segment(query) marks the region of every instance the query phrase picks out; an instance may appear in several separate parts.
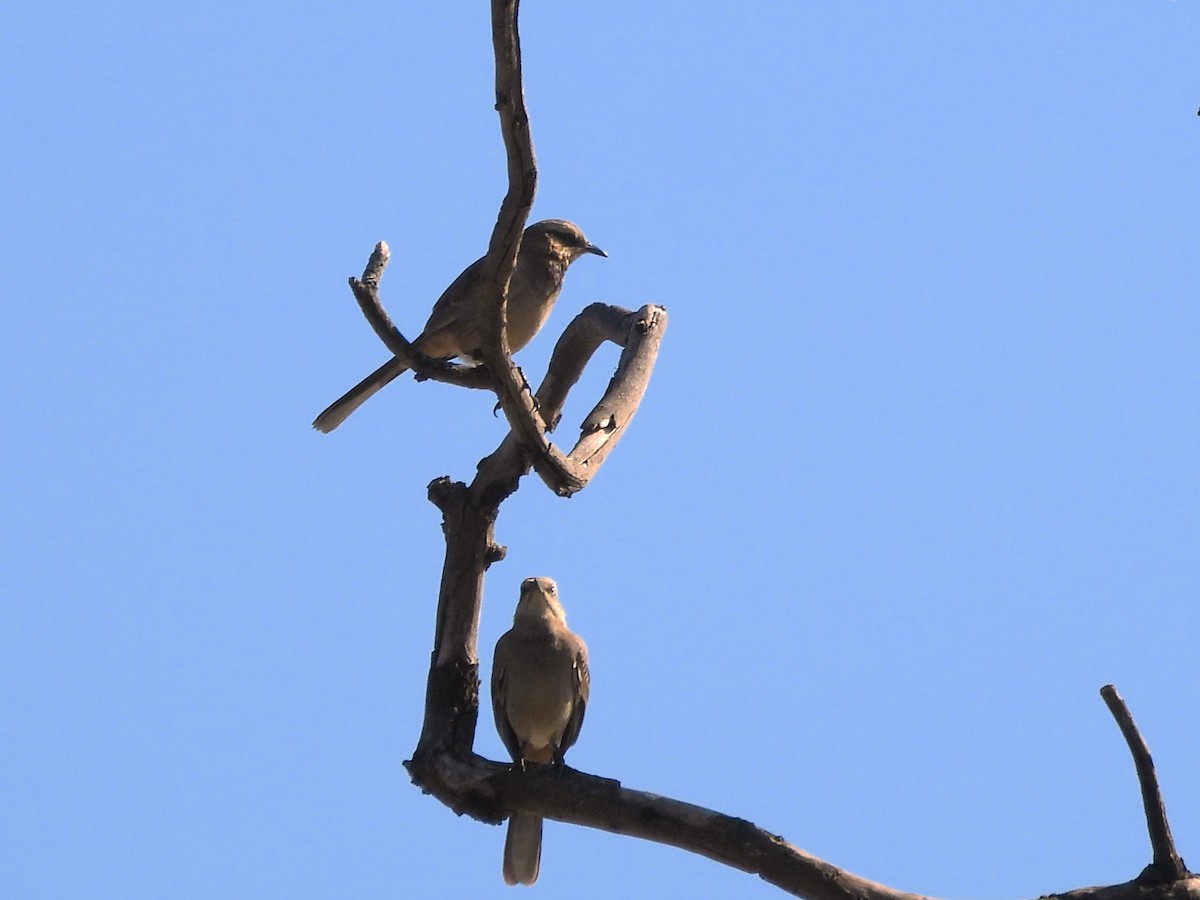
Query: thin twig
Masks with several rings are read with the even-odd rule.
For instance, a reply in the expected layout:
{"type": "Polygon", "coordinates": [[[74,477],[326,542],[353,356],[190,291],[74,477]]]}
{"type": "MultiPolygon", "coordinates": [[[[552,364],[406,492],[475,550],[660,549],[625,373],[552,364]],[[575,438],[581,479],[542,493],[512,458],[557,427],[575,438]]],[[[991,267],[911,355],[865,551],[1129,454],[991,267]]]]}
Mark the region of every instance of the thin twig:
{"type": "Polygon", "coordinates": [[[1133,758],[1142,795],[1144,810],[1153,852],[1153,860],[1140,877],[1161,882],[1172,882],[1186,877],[1190,874],[1178,853],[1171,833],[1151,754],[1126,705],[1112,684],[1102,687],[1100,693],[1122,732],[1133,758]]]}

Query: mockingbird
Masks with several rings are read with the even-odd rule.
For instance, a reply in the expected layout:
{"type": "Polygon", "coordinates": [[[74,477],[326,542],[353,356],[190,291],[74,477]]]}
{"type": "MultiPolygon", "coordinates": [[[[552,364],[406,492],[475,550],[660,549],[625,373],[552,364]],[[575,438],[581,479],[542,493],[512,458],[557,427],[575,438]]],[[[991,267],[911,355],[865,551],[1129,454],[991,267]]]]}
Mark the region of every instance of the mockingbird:
{"type": "MultiPolygon", "coordinates": [[[[576,742],[583,720],[590,684],[585,641],[568,629],[565,614],[552,578],[527,578],[522,584],[512,628],[498,640],[495,650],[491,682],[492,703],[497,729],[512,758],[523,770],[527,763],[563,764],[563,753],[576,742]]],[[[506,883],[532,885],[537,879],[540,865],[542,818],[516,812],[510,817],[504,851],[502,874],[506,883]]]]}
{"type": "MultiPolygon", "coordinates": [[[[603,250],[587,241],[581,230],[569,221],[550,219],[535,223],[525,230],[509,287],[506,315],[508,344],[512,353],[523,348],[543,326],[559,295],[567,268],[580,256],[589,253],[607,257],[603,250]]],[[[480,283],[482,258],[464,270],[437,300],[423,331],[412,343],[415,350],[433,359],[473,358],[482,344],[483,317],[488,314],[492,296],[480,283]]],[[[333,403],[314,420],[312,427],[327,434],[337,427],[368,398],[408,368],[394,357],[333,403]]]]}

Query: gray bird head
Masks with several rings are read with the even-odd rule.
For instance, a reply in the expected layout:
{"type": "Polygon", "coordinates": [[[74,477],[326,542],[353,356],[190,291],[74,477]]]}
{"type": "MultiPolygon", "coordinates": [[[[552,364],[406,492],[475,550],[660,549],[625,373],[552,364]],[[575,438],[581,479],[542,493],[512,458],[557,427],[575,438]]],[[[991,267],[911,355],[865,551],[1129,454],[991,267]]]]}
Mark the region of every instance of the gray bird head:
{"type": "Polygon", "coordinates": [[[607,258],[607,253],[597,246],[589,242],[579,227],[572,222],[558,219],[547,219],[529,226],[524,233],[523,242],[538,244],[546,242],[550,248],[565,257],[568,263],[585,254],[594,254],[607,258]]]}
{"type": "Polygon", "coordinates": [[[514,621],[524,620],[543,620],[556,617],[565,626],[566,620],[565,612],[558,598],[557,586],[553,579],[546,577],[530,577],[522,582],[520,596],[514,616],[514,621]]]}

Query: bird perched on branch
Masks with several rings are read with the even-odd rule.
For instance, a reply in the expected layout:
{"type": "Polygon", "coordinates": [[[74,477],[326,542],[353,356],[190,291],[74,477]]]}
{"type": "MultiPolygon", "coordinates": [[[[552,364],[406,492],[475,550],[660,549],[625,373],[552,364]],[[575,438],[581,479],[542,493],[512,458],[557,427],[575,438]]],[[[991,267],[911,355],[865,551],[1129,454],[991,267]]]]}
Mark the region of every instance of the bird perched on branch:
{"type": "MultiPolygon", "coordinates": [[[[512,628],[498,640],[495,650],[491,682],[492,703],[497,729],[512,758],[523,770],[527,763],[563,765],[563,753],[575,743],[583,721],[590,685],[585,641],[569,630],[554,580],[547,578],[527,578],[522,584],[512,628]]],[[[539,875],[542,832],[542,818],[515,812],[509,820],[503,859],[503,876],[506,883],[532,885],[539,875]]]]}
{"type": "MultiPolygon", "coordinates": [[[[515,352],[525,346],[543,326],[559,295],[567,268],[583,254],[607,255],[603,250],[587,241],[579,227],[569,221],[550,219],[531,224],[524,232],[508,291],[506,332],[510,351],[515,352]]],[[[492,294],[480,283],[483,259],[479,259],[464,270],[437,300],[423,331],[411,344],[415,350],[433,359],[473,358],[482,345],[484,318],[490,311],[492,294]]],[[[394,357],[333,403],[314,420],[313,428],[325,433],[332,431],[379,389],[406,371],[407,366],[394,357]]]]}

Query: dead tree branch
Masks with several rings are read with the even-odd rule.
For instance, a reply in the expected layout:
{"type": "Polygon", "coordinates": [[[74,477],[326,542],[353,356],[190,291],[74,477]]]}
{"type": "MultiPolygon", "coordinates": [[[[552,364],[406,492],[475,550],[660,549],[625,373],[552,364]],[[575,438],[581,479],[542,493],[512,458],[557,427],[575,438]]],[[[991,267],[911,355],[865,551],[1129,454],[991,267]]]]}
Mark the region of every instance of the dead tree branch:
{"type": "MultiPolygon", "coordinates": [[[[628,427],[647,388],[667,322],[666,309],[649,304],[636,312],[600,303],[587,307],[569,324],[556,345],[545,378],[534,396],[537,408],[545,418],[547,432],[557,426],[569,392],[600,345],[608,340],[624,348],[618,366],[603,398],[584,421],[580,440],[565,458],[551,443],[546,445],[561,458],[561,465],[537,470],[547,485],[560,496],[569,496],[584,488],[628,427]]],[[[472,497],[480,504],[497,504],[516,490],[518,479],[537,463],[528,446],[514,430],[494,453],[482,461],[471,489],[472,497]]]]}
{"type": "Polygon", "coordinates": [[[1166,883],[1178,881],[1190,874],[1177,851],[1170,829],[1152,758],[1148,748],[1125,703],[1112,684],[1103,687],[1100,692],[1122,733],[1133,758],[1141,792],[1153,855],[1152,861],[1139,877],[1139,881],[1166,883]]]}
{"type": "MultiPolygon", "coordinates": [[[[504,557],[504,549],[494,542],[494,527],[500,503],[513,492],[531,464],[555,491],[565,497],[585,486],[632,419],[648,383],[666,321],[666,311],[650,305],[635,313],[598,303],[580,315],[564,335],[550,367],[545,395],[536,401],[511,359],[505,333],[506,292],[536,188],[536,170],[522,88],[516,0],[495,0],[492,4],[497,100],[508,161],[509,184],[483,266],[483,282],[492,285],[497,304],[485,330],[484,365],[489,387],[496,391],[512,430],[499,449],[482,462],[471,487],[442,478],[430,484],[429,498],[442,512],[447,549],[441,582],[422,733],[408,769],[419,786],[451,802],[450,796],[438,782],[439,761],[476,759],[472,749],[479,704],[478,633],[484,574],[491,563],[504,557]],[[602,432],[603,440],[592,439],[576,459],[569,458],[547,441],[541,409],[556,422],[568,392],[597,346],[605,338],[625,348],[608,392],[584,425],[584,438],[602,432]]],[[[463,386],[482,386],[450,365],[443,371],[417,355],[395,329],[378,299],[378,286],[386,261],[386,246],[379,246],[360,281],[352,281],[356,296],[377,334],[403,360],[423,363],[417,370],[440,380],[461,377],[463,386]]]]}
{"type": "MultiPolygon", "coordinates": [[[[484,574],[491,563],[503,558],[505,550],[494,542],[494,527],[500,504],[517,489],[520,478],[530,470],[530,453],[513,430],[490,456],[483,460],[470,487],[441,477],[429,485],[429,498],[442,512],[447,549],[440,587],[433,657],[427,689],[425,722],[413,763],[447,752],[460,759],[473,758],[473,738],[479,703],[478,656],[477,647],[484,574]]],[[[585,422],[581,444],[594,432],[604,430],[606,444],[585,447],[590,455],[581,461],[586,470],[576,489],[584,487],[630,422],[646,389],[666,321],[665,309],[648,305],[635,313],[596,303],[574,320],[558,343],[545,381],[537,396],[556,421],[570,389],[599,344],[606,339],[624,346],[621,361],[605,396],[585,422]],[[598,419],[604,428],[588,425],[598,419]]],[[[411,765],[414,781],[437,795],[436,786],[419,777],[411,765]]]]}
{"type": "Polygon", "coordinates": [[[506,154],[508,186],[492,236],[483,270],[483,282],[491,285],[497,299],[493,315],[487,318],[483,332],[482,362],[494,376],[499,400],[510,426],[543,467],[555,472],[558,479],[568,478],[561,456],[546,442],[544,425],[522,376],[512,360],[506,332],[507,290],[514,269],[523,231],[536,194],[537,170],[524,95],[518,26],[519,0],[494,0],[491,4],[496,102],[506,154]]]}

